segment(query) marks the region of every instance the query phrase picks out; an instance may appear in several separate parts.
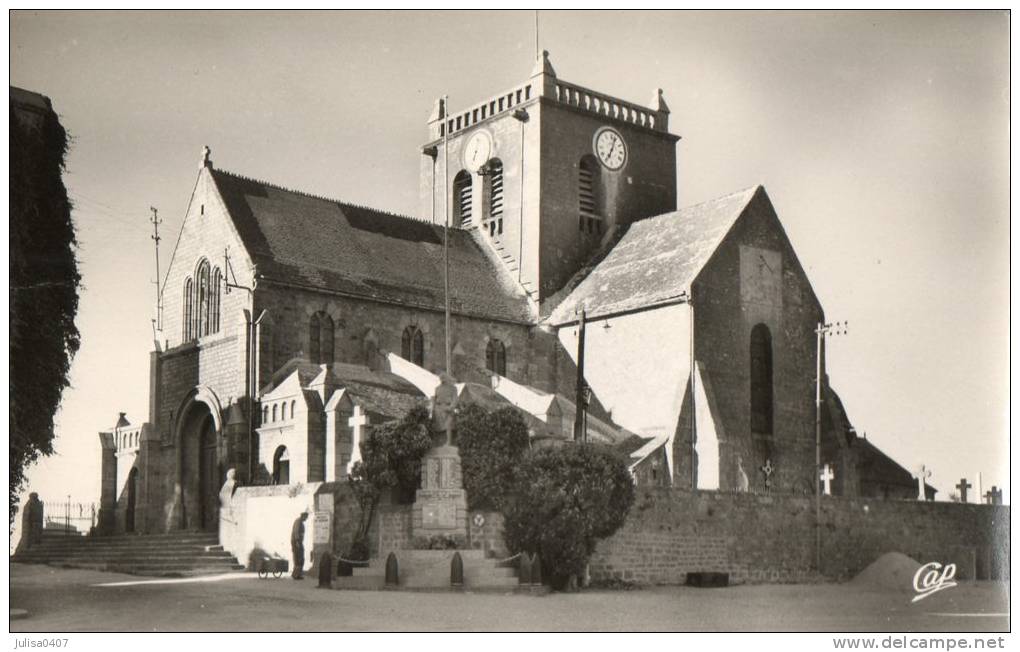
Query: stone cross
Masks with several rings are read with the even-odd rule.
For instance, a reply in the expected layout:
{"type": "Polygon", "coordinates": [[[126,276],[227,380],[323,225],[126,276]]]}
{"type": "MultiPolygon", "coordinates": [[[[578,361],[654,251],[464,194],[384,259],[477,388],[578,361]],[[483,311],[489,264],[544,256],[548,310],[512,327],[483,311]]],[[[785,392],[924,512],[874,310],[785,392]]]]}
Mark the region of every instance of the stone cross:
{"type": "Polygon", "coordinates": [[[360,405],[355,404],[353,411],[353,415],[348,419],[348,424],[352,430],[352,444],[351,457],[346,468],[349,475],[355,463],[361,460],[360,444],[365,435],[365,430],[369,423],[369,418],[360,405]]]}
{"type": "Polygon", "coordinates": [[[922,501],[927,500],[925,488],[925,483],[927,479],[931,478],[933,472],[923,464],[918,467],[918,473],[917,477],[918,481],[918,500],[922,501]]]}
{"type": "Polygon", "coordinates": [[[831,495],[831,480],[833,480],[835,476],[833,470],[827,463],[823,468],[820,474],[820,478],[823,484],[825,495],[831,495]]]}
{"type": "Polygon", "coordinates": [[[765,486],[766,490],[770,490],[772,485],[771,477],[775,471],[775,468],[772,464],[770,459],[767,459],[764,465],[760,469],[765,477],[765,486]]]}
{"type": "Polygon", "coordinates": [[[968,502],[967,499],[967,495],[968,489],[973,486],[968,482],[966,478],[961,478],[960,483],[955,486],[959,491],[960,498],[960,502],[964,503],[968,502]]]}

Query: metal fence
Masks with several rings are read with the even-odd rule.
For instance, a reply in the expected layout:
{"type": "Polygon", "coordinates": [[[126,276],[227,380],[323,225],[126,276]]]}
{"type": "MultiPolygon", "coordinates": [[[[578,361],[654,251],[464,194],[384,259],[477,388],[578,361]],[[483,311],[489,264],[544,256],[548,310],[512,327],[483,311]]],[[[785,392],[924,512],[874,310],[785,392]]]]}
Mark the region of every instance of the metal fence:
{"type": "Polygon", "coordinates": [[[43,501],[44,531],[50,534],[63,534],[67,536],[88,535],[96,525],[98,508],[96,503],[71,501],[70,497],[64,501],[43,501]]]}

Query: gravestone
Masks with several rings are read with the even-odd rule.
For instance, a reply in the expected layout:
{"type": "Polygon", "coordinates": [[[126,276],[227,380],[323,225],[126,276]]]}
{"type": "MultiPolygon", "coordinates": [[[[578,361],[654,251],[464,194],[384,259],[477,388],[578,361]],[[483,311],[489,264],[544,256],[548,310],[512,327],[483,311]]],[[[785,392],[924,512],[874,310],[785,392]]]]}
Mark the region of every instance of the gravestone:
{"type": "Polygon", "coordinates": [[[986,492],[985,496],[986,504],[994,505],[998,505],[1002,504],[1002,490],[993,485],[990,491],[986,492]]]}
{"type": "Polygon", "coordinates": [[[823,491],[824,495],[831,495],[831,482],[835,477],[834,473],[830,465],[826,464],[821,471],[820,478],[823,484],[823,491]]]}
{"type": "Polygon", "coordinates": [[[453,420],[457,405],[457,390],[452,378],[447,374],[443,374],[432,403],[432,425],[436,436],[433,447],[422,459],[421,481],[412,511],[412,533],[415,538],[427,538],[438,535],[450,536],[463,541],[467,540],[467,496],[463,486],[459,450],[453,443],[453,420]]]}
{"type": "Polygon", "coordinates": [[[918,492],[918,500],[923,501],[927,500],[925,482],[932,477],[933,472],[924,465],[922,463],[917,470],[918,492]]]}
{"type": "Polygon", "coordinates": [[[764,465],[760,467],[760,470],[764,476],[764,486],[766,493],[770,492],[772,487],[772,476],[775,472],[775,468],[770,459],[767,459],[764,465]]]}
{"type": "Polygon", "coordinates": [[[960,483],[955,486],[959,490],[960,502],[963,503],[967,503],[968,493],[968,489],[973,486],[968,482],[966,478],[961,478],[960,483]]]}

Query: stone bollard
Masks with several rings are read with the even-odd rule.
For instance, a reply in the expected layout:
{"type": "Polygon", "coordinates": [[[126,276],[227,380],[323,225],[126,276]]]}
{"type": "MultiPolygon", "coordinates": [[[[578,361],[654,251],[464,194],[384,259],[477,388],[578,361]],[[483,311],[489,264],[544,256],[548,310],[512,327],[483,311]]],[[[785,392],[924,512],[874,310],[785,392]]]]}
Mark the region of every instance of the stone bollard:
{"type": "Polygon", "coordinates": [[[541,560],[537,552],[531,562],[530,584],[535,585],[542,585],[542,573],[541,560]]]}
{"type": "Polygon", "coordinates": [[[319,557],[319,563],[318,588],[332,588],[333,566],[333,559],[331,553],[325,552],[319,557]]]}
{"type": "Polygon", "coordinates": [[[451,577],[450,575],[451,586],[456,587],[462,587],[464,584],[464,574],[463,561],[461,555],[455,551],[451,561],[451,577]]]}
{"type": "Polygon", "coordinates": [[[530,555],[526,552],[521,552],[519,559],[518,574],[519,585],[526,585],[530,583],[531,579],[531,572],[532,564],[530,555]]]}
{"type": "Polygon", "coordinates": [[[385,573],[385,585],[390,586],[397,586],[399,583],[399,571],[397,558],[394,552],[390,552],[386,560],[385,573]]]}

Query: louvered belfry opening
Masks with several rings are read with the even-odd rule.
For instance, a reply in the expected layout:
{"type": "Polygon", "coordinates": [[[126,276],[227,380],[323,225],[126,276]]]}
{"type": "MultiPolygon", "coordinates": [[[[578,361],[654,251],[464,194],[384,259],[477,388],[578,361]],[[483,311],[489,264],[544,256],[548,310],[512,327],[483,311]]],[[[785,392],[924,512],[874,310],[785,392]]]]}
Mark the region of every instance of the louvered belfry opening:
{"type": "Polygon", "coordinates": [[[580,161],[578,177],[579,189],[579,220],[578,224],[580,233],[599,234],[603,233],[603,220],[599,212],[596,193],[599,172],[596,162],[590,157],[586,157],[580,161]]]}
{"type": "Polygon", "coordinates": [[[463,170],[455,176],[453,188],[454,202],[454,207],[453,226],[459,226],[465,225],[471,222],[472,198],[472,179],[470,173],[463,170]]]}
{"type": "Polygon", "coordinates": [[[502,235],[503,231],[504,187],[503,164],[499,159],[493,159],[488,166],[489,184],[489,205],[488,218],[486,226],[491,237],[502,235]]]}

